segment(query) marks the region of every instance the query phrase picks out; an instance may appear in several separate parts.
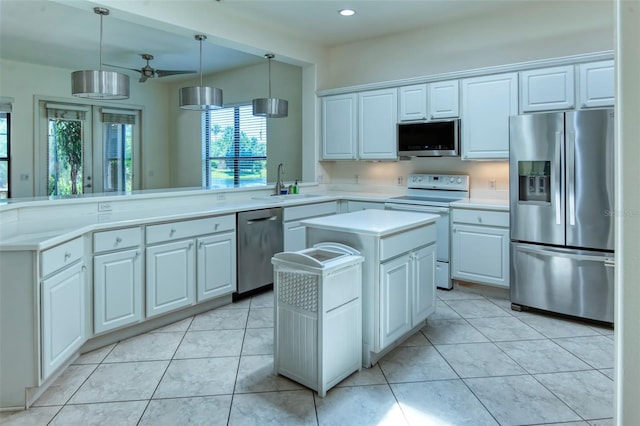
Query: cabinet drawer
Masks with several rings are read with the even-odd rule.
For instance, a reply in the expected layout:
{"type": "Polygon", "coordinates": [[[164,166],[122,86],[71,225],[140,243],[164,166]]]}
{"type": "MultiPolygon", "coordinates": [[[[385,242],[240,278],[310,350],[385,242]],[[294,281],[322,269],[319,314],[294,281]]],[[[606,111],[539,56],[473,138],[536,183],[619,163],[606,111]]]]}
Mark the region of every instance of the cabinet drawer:
{"type": "Polygon", "coordinates": [[[235,230],[235,215],[226,215],[217,217],[175,222],[148,226],[146,229],[146,238],[147,244],[152,244],[165,241],[173,241],[196,236],[209,234],[231,230],[235,230]]]}
{"type": "Polygon", "coordinates": [[[285,207],[283,214],[283,221],[291,221],[320,216],[324,216],[338,213],[337,212],[337,202],[334,201],[328,202],[289,207],[285,207]]]}
{"type": "Polygon", "coordinates": [[[140,246],[142,242],[140,227],[133,227],[131,228],[127,228],[94,233],[94,237],[93,241],[94,247],[94,253],[116,250],[140,246]]]}
{"type": "Polygon", "coordinates": [[[509,227],[509,212],[499,211],[471,210],[467,209],[452,209],[452,223],[464,223],[481,225],[505,227],[509,227]]]}
{"type": "Polygon", "coordinates": [[[422,227],[393,235],[380,240],[380,262],[392,258],[398,255],[422,246],[427,245],[436,241],[436,228],[435,223],[426,227],[422,227]]]}
{"type": "Polygon", "coordinates": [[[83,238],[81,237],[62,244],[53,248],[46,250],[41,253],[41,274],[43,277],[74,263],[82,258],[84,254],[84,245],[83,238]]]}

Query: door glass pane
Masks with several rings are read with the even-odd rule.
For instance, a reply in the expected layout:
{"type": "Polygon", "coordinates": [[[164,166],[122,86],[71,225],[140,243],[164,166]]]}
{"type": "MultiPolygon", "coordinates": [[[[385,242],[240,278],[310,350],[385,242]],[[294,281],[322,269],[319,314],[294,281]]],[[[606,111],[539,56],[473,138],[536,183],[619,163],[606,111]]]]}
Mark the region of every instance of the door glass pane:
{"type": "Polygon", "coordinates": [[[54,118],[49,118],[48,123],[48,195],[52,196],[83,194],[82,182],[83,148],[84,127],[83,121],[54,118]]]}
{"type": "Polygon", "coordinates": [[[0,113],[0,158],[8,158],[8,124],[7,113],[0,113]]]}
{"type": "Polygon", "coordinates": [[[0,199],[8,198],[9,190],[9,136],[9,122],[8,115],[5,111],[0,114],[0,199]]]}
{"type": "Polygon", "coordinates": [[[4,160],[0,160],[0,199],[8,198],[8,184],[9,180],[8,169],[8,161],[4,160]]]}
{"type": "Polygon", "coordinates": [[[518,161],[519,185],[519,202],[545,203],[550,203],[551,199],[550,182],[550,161],[518,161]]]}
{"type": "Polygon", "coordinates": [[[104,154],[103,175],[104,186],[103,190],[106,192],[115,191],[132,191],[132,161],[133,127],[131,124],[113,123],[105,123],[103,139],[104,141],[104,154]]]}

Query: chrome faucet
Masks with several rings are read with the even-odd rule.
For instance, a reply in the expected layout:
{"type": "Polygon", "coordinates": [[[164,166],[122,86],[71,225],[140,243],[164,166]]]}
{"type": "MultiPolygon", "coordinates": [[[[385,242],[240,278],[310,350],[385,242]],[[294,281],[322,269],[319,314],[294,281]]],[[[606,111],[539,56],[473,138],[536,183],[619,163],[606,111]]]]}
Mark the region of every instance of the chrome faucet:
{"type": "Polygon", "coordinates": [[[278,164],[277,173],[277,179],[275,187],[275,195],[280,195],[283,184],[281,178],[281,176],[284,172],[283,167],[284,169],[283,163],[278,164]]]}

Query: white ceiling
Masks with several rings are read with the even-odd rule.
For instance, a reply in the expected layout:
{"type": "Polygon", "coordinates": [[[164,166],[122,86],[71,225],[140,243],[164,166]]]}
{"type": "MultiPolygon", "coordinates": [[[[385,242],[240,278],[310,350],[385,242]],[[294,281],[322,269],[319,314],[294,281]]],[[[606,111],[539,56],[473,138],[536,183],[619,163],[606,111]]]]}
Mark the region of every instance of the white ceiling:
{"type": "MultiPolygon", "coordinates": [[[[401,32],[450,20],[486,13],[518,3],[534,0],[420,0],[221,0],[218,5],[225,13],[238,16],[248,21],[258,21],[281,32],[326,46],[356,41],[401,32]],[[348,18],[340,16],[337,11],[346,7],[356,9],[356,15],[348,18]]],[[[96,69],[99,65],[99,16],[95,14],[89,1],[84,9],[79,1],[72,5],[44,0],[0,0],[0,57],[19,61],[72,69],[96,69]]],[[[190,31],[181,28],[171,32],[134,23],[110,15],[103,18],[103,63],[118,65],[129,68],[140,68],[146,64],[139,55],[147,52],[155,57],[150,66],[159,69],[198,70],[199,47],[190,31]]],[[[215,45],[208,41],[203,44],[203,73],[212,73],[258,63],[266,60],[262,57],[215,45]]],[[[175,81],[183,76],[164,77],[164,81],[175,81]]],[[[126,72],[133,77],[139,76],[134,72],[126,72]]]]}

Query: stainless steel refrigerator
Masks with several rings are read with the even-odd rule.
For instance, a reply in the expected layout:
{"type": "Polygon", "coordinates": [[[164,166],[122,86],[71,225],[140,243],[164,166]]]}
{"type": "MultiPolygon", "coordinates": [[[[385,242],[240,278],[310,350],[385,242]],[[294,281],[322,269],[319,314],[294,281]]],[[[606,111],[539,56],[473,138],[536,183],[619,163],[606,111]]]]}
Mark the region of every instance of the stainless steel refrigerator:
{"type": "Polygon", "coordinates": [[[613,323],[614,289],[613,261],[614,257],[614,168],[613,109],[600,109],[511,116],[510,121],[510,144],[511,300],[513,308],[530,307],[609,323],[613,323]]]}

